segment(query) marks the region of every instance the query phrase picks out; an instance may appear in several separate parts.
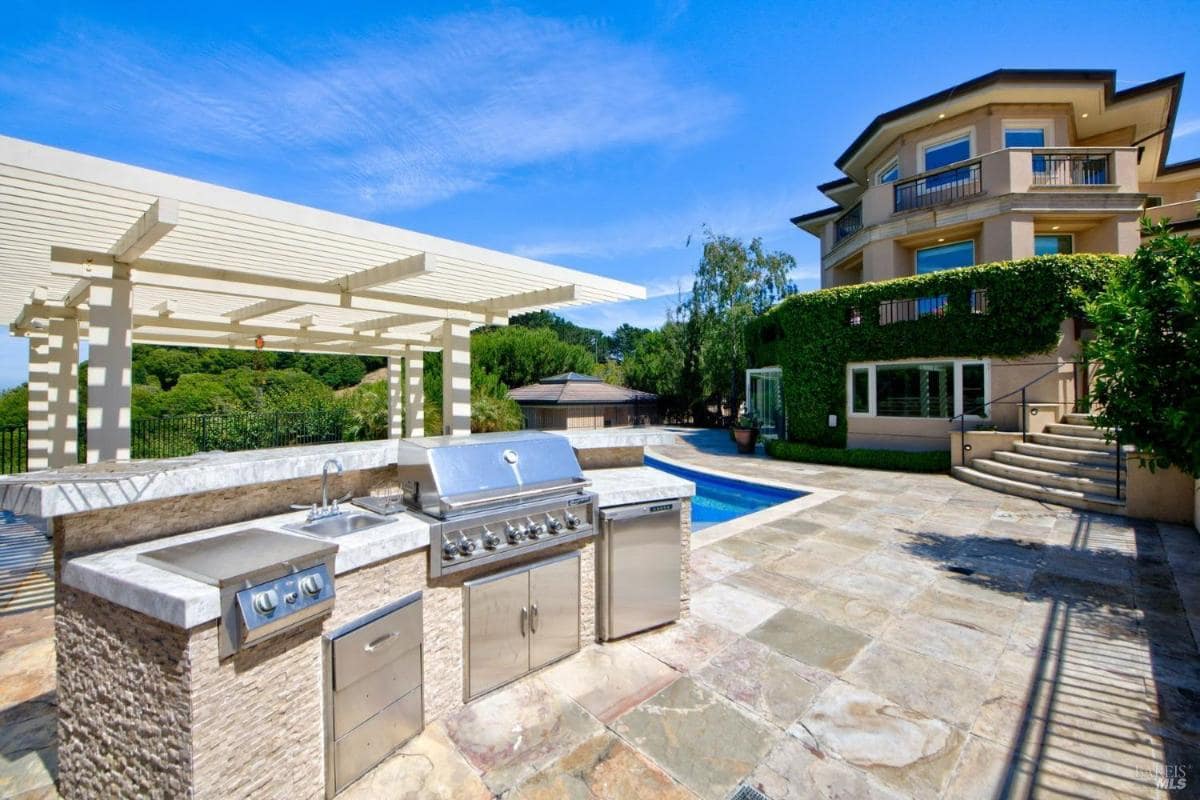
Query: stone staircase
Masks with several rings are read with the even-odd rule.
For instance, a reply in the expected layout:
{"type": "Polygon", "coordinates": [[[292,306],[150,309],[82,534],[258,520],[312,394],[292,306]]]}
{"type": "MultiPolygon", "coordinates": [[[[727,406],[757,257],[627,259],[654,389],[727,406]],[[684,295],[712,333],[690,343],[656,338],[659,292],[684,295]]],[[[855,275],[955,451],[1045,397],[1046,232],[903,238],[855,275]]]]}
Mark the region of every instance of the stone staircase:
{"type": "Polygon", "coordinates": [[[1082,509],[1118,514],[1124,511],[1124,465],[1122,461],[1120,493],[1116,479],[1117,460],[1121,457],[1115,444],[1106,443],[1106,431],[1091,425],[1086,414],[1065,414],[1062,423],[1049,424],[1042,432],[1028,434],[1028,442],[1014,442],[1011,450],[994,452],[991,457],[970,459],[967,466],[953,466],[952,475],[966,482],[1005,493],[1082,509]]]}

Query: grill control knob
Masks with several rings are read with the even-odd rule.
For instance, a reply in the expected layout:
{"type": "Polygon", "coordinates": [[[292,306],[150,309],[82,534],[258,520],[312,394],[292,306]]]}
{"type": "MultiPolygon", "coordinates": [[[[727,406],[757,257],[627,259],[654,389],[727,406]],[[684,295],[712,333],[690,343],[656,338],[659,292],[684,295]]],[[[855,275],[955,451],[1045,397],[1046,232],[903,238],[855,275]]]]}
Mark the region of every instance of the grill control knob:
{"type": "Polygon", "coordinates": [[[305,595],[314,597],[320,594],[324,586],[323,578],[318,574],[311,574],[303,578],[300,582],[300,589],[305,595]]]}
{"type": "Polygon", "coordinates": [[[519,525],[514,526],[514,525],[510,523],[506,525],[505,531],[508,541],[513,544],[517,544],[518,543],[526,538],[526,533],[523,527],[519,525]]]}
{"type": "Polygon", "coordinates": [[[564,514],[567,527],[570,529],[575,529],[579,527],[581,523],[581,519],[569,511],[564,514]]]}
{"type": "Polygon", "coordinates": [[[273,612],[277,608],[279,600],[277,592],[272,588],[254,595],[253,604],[256,611],[263,615],[267,615],[273,612]]]}
{"type": "Polygon", "coordinates": [[[485,528],[483,535],[483,543],[485,548],[489,549],[494,549],[500,545],[502,541],[498,535],[485,528]]]}
{"type": "Polygon", "coordinates": [[[559,533],[563,527],[563,522],[560,520],[548,514],[546,525],[548,528],[550,533],[555,534],[559,533]]]}
{"type": "Polygon", "coordinates": [[[548,531],[547,525],[543,523],[533,523],[529,528],[530,538],[535,539],[547,535],[548,531]]]}
{"type": "Polygon", "coordinates": [[[443,553],[446,558],[451,559],[457,557],[459,550],[457,544],[454,542],[448,540],[443,543],[443,553]]]}
{"type": "Polygon", "coordinates": [[[459,550],[463,556],[468,556],[474,553],[477,548],[477,543],[474,539],[463,537],[459,542],[459,550]]]}

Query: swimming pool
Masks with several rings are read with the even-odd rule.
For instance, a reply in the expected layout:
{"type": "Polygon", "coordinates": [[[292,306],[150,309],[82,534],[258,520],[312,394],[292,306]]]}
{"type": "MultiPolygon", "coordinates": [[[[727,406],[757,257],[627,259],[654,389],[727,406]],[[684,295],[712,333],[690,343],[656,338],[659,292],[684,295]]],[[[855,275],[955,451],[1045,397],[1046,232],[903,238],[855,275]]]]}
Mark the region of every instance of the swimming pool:
{"type": "Polygon", "coordinates": [[[646,465],[694,482],[696,486],[696,493],[692,505],[692,530],[696,531],[805,496],[805,492],[788,490],[720,476],[687,468],[646,456],[644,460],[646,465]]]}

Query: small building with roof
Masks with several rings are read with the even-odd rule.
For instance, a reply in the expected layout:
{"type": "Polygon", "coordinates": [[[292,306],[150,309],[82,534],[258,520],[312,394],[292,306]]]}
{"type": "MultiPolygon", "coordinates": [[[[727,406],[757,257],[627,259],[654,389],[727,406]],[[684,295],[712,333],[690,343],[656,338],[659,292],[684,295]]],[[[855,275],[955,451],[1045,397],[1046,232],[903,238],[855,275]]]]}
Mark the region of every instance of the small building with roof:
{"type": "Polygon", "coordinates": [[[546,430],[585,429],[657,423],[657,395],[607,383],[598,377],[571,372],[545,377],[536,383],[510,390],[509,396],[522,407],[526,428],[546,430]]]}

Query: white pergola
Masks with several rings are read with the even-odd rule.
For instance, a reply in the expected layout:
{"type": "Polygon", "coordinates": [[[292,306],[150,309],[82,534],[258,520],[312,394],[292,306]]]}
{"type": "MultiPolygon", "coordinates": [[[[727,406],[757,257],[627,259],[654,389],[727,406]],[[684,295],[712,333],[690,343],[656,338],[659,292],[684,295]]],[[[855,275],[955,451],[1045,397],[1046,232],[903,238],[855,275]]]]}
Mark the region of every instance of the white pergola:
{"type": "Polygon", "coordinates": [[[643,287],[500,252],[15,139],[0,136],[0,319],[8,320],[13,334],[29,337],[29,469],[63,466],[76,461],[77,367],[80,336],[89,342],[88,397],[88,461],[127,459],[130,455],[131,347],[133,343],[387,356],[391,436],[423,434],[422,356],[428,350],[443,352],[443,415],[446,434],[468,434],[470,423],[470,331],[474,326],[506,324],[509,316],[531,310],[645,298],[643,287]]]}

